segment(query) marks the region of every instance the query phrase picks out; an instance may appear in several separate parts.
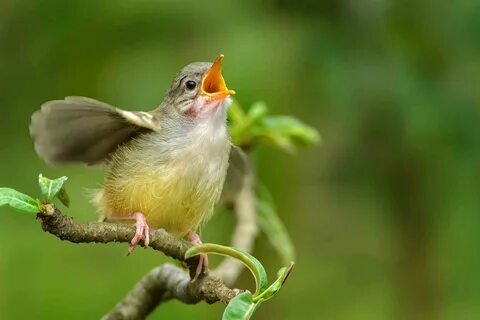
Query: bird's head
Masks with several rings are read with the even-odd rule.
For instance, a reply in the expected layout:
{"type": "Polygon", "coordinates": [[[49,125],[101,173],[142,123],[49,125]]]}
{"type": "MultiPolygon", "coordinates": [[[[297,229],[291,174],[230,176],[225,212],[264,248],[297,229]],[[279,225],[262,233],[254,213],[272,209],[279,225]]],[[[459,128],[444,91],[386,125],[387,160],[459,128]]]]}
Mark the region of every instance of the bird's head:
{"type": "Polygon", "coordinates": [[[166,99],[167,105],[174,108],[176,112],[193,119],[210,117],[215,114],[226,106],[229,96],[235,94],[235,91],[227,88],[222,73],[223,54],[220,54],[213,63],[201,62],[192,63],[184,67],[176,76],[167,94],[166,99]]]}

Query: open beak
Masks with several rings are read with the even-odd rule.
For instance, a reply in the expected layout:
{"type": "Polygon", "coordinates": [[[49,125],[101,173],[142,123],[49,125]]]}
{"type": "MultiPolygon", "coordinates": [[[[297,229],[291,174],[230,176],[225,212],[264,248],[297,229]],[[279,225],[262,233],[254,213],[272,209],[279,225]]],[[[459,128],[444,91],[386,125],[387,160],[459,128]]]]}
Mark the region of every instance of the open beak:
{"type": "Polygon", "coordinates": [[[226,87],[225,81],[222,75],[222,64],[224,56],[223,54],[220,54],[213,63],[212,67],[208,70],[203,79],[201,85],[201,94],[210,98],[214,100],[220,100],[225,98],[229,95],[235,94],[235,90],[231,90],[226,87]]]}

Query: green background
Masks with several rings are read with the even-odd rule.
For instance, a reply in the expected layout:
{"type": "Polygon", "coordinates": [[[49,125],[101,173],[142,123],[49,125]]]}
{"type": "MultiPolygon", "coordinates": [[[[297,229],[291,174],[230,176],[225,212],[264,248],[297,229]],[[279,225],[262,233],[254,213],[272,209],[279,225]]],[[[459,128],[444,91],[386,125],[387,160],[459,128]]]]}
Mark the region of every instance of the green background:
{"type": "MultiPolygon", "coordinates": [[[[291,156],[264,148],[254,153],[260,179],[272,191],[282,217],[297,248],[297,265],[285,288],[259,310],[256,319],[480,319],[480,191],[480,89],[480,5],[475,1],[390,1],[386,0],[226,1],[27,1],[1,0],[0,13],[0,185],[12,187],[33,195],[39,194],[36,182],[38,173],[53,177],[69,175],[67,186],[73,202],[68,214],[83,222],[96,219],[94,210],[87,200],[88,188],[98,187],[102,180],[102,169],[92,170],[80,165],[50,168],[36,156],[28,132],[29,117],[42,102],[70,95],[85,95],[128,109],[151,109],[158,105],[174,74],[189,61],[211,61],[218,53],[225,53],[224,75],[230,88],[237,90],[237,99],[245,106],[262,99],[274,114],[292,114],[318,129],[324,138],[321,146],[291,156]]],[[[145,272],[169,259],[152,250],[138,250],[130,257],[125,257],[126,244],[72,245],[43,232],[34,217],[2,206],[0,210],[0,319],[96,319],[112,307],[145,272]]],[[[151,319],[220,319],[223,305],[186,305],[171,301],[156,310],[151,319]]],[[[229,214],[218,213],[204,232],[204,240],[227,244],[234,219],[229,214]]],[[[282,264],[262,235],[254,252],[272,275],[282,264]]],[[[252,288],[252,278],[244,272],[237,286],[252,288]]]]}

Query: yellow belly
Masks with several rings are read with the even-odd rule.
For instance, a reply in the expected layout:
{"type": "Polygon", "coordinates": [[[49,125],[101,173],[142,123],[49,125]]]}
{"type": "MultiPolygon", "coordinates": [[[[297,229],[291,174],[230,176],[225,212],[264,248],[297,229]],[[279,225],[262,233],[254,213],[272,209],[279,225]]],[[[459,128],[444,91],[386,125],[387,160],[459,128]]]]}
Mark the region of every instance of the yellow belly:
{"type": "Polygon", "coordinates": [[[144,214],[151,229],[163,228],[172,234],[183,235],[190,231],[194,232],[212,216],[214,206],[221,194],[228,164],[229,145],[228,140],[220,152],[213,153],[195,148],[185,149],[172,158],[158,160],[158,155],[152,152],[148,153],[137,149],[125,148],[113,161],[105,180],[104,186],[96,200],[97,204],[107,220],[114,220],[119,218],[130,217],[137,212],[144,214]]]}
{"type": "Polygon", "coordinates": [[[196,231],[202,223],[210,218],[215,203],[219,197],[223,183],[223,179],[212,179],[206,176],[192,176],[191,172],[171,168],[166,172],[153,172],[147,170],[135,172],[129,177],[110,179],[106,181],[100,197],[100,205],[107,220],[115,220],[116,218],[129,217],[136,212],[140,212],[145,215],[148,224],[153,228],[163,228],[172,233],[182,235],[190,231],[196,231]]]}

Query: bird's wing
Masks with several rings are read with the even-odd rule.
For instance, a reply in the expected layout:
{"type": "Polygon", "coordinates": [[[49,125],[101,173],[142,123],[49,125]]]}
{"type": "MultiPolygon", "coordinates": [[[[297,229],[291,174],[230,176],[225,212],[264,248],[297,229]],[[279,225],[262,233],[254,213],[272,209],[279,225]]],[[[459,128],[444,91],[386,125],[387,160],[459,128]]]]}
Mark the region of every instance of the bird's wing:
{"type": "Polygon", "coordinates": [[[47,162],[53,164],[59,164],[71,162],[83,162],[89,164],[96,164],[108,159],[110,154],[120,145],[142,133],[160,130],[158,123],[153,115],[147,112],[131,112],[119,109],[105,103],[87,97],[67,97],[63,100],[55,100],[44,103],[38,111],[33,114],[30,127],[30,133],[34,140],[37,153],[47,162]]]}

